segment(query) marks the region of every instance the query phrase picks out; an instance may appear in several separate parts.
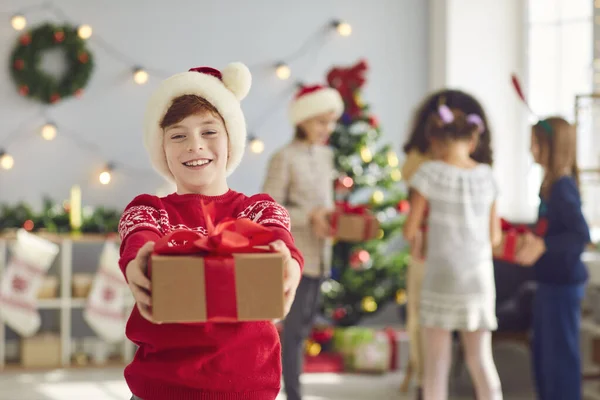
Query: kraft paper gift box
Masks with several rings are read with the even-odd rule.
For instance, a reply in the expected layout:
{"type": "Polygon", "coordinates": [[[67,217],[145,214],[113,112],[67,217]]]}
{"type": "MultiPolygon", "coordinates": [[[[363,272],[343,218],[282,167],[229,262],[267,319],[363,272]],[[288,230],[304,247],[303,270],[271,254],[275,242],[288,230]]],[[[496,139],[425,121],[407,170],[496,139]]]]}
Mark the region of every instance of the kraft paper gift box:
{"type": "MultiPolygon", "coordinates": [[[[283,257],[279,254],[268,252],[268,244],[274,239],[270,230],[247,219],[229,219],[213,226],[212,222],[208,223],[208,236],[202,236],[195,231],[174,231],[155,244],[155,253],[151,256],[150,271],[152,286],[152,317],[157,322],[228,322],[273,320],[284,318],[284,295],[283,291],[284,271],[283,257]]],[[[211,208],[204,205],[206,221],[210,220],[211,208]]]]}
{"type": "Polygon", "coordinates": [[[374,215],[364,206],[352,206],[346,203],[339,203],[336,210],[331,217],[331,222],[334,238],[339,241],[353,243],[358,243],[374,239],[377,237],[380,226],[374,215]]]}

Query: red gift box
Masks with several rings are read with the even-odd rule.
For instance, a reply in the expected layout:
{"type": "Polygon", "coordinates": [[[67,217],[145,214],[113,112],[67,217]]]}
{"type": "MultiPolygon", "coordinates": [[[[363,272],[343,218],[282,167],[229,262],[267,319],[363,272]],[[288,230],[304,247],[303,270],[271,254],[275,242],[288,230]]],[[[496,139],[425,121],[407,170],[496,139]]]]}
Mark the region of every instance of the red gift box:
{"type": "Polygon", "coordinates": [[[336,210],[331,217],[331,222],[334,238],[340,241],[357,243],[373,239],[377,237],[380,226],[377,220],[365,205],[353,206],[346,202],[341,202],[336,204],[336,210]]]}
{"type": "Polygon", "coordinates": [[[228,218],[215,226],[212,221],[213,203],[202,206],[209,236],[203,236],[196,232],[188,230],[175,231],[160,239],[155,245],[149,268],[152,285],[152,317],[157,322],[226,322],[268,320],[284,318],[283,267],[283,257],[279,254],[269,252],[268,244],[275,239],[270,229],[246,219],[228,218]]]}
{"type": "Polygon", "coordinates": [[[515,262],[515,258],[518,250],[523,246],[523,236],[526,232],[530,232],[528,228],[522,225],[513,225],[501,218],[502,239],[500,244],[493,249],[493,255],[495,259],[511,262],[515,262]]]}

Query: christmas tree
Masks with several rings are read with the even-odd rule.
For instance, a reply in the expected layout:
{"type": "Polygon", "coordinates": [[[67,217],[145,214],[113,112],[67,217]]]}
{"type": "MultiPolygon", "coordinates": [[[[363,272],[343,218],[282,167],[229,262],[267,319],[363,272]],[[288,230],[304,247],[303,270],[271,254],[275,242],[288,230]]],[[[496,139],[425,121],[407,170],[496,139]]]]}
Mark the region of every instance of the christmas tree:
{"type": "Polygon", "coordinates": [[[401,304],[405,301],[404,274],[408,259],[408,251],[400,241],[402,228],[409,206],[406,189],[402,183],[398,157],[390,145],[377,145],[382,135],[376,118],[371,114],[369,108],[361,99],[361,90],[366,81],[364,75],[369,67],[364,60],[349,68],[334,68],[327,75],[328,83],[339,91],[345,103],[345,111],[329,141],[335,152],[335,161],[339,176],[335,184],[336,203],[365,204],[380,222],[380,230],[377,239],[358,244],[338,242],[334,247],[331,279],[323,283],[323,313],[337,325],[347,326],[354,325],[364,316],[376,313],[387,303],[393,301],[401,304]]]}

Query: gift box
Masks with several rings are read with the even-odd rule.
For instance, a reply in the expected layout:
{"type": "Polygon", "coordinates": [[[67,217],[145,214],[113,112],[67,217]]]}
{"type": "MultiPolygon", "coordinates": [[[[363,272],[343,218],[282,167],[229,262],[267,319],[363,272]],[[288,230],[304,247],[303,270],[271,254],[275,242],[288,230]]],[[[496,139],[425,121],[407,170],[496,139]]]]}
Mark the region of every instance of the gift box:
{"type": "Polygon", "coordinates": [[[342,355],[344,359],[345,369],[352,372],[379,373],[397,369],[398,365],[397,332],[391,329],[387,329],[383,331],[368,328],[354,327],[336,329],[334,334],[333,343],[334,350],[342,355]]]}
{"type": "Polygon", "coordinates": [[[77,298],[87,298],[90,292],[94,278],[92,274],[79,273],[77,274],[73,274],[72,283],[72,297],[77,298]]]}
{"type": "Polygon", "coordinates": [[[517,253],[523,245],[524,238],[524,234],[529,231],[526,227],[513,225],[504,220],[501,220],[502,234],[501,244],[493,248],[493,257],[496,259],[515,263],[515,258],[517,253]]]}
{"type": "Polygon", "coordinates": [[[316,356],[305,355],[304,359],[303,372],[306,373],[339,373],[344,372],[344,360],[342,355],[335,353],[330,353],[324,352],[316,356]]]}
{"type": "Polygon", "coordinates": [[[57,367],[61,365],[61,340],[59,334],[48,333],[44,333],[31,337],[21,339],[21,364],[23,367],[32,368],[57,367]]]}
{"type": "Polygon", "coordinates": [[[333,237],[339,241],[354,243],[358,243],[370,240],[376,238],[380,228],[379,223],[366,206],[352,206],[347,203],[338,203],[335,211],[331,217],[331,224],[333,233],[333,237]]]}
{"type": "Polygon", "coordinates": [[[57,276],[45,276],[38,291],[37,296],[38,299],[50,299],[58,297],[58,292],[59,282],[57,276]]]}
{"type": "Polygon", "coordinates": [[[196,232],[185,230],[174,231],[157,242],[150,263],[150,274],[152,285],[152,317],[157,322],[227,322],[273,320],[284,318],[284,295],[283,291],[284,271],[283,255],[269,252],[268,245],[274,238],[271,230],[248,219],[228,219],[214,226],[211,219],[213,213],[212,204],[202,206],[207,224],[208,236],[202,236],[196,232]]]}

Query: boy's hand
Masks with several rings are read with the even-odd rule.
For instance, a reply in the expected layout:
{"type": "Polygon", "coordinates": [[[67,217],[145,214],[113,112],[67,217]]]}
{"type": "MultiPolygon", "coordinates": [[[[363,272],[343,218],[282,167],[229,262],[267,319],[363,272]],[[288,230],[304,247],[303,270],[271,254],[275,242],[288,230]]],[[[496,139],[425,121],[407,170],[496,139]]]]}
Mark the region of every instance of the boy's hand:
{"type": "Polygon", "coordinates": [[[151,312],[151,298],[150,294],[151,288],[151,283],[147,276],[148,262],[151,255],[154,249],[154,242],[147,242],[138,251],[136,258],[129,262],[126,268],[126,277],[131,291],[136,302],[137,308],[142,316],[149,321],[153,322],[151,312]]]}
{"type": "Polygon", "coordinates": [[[311,211],[309,217],[313,229],[313,233],[320,238],[325,238],[331,236],[331,225],[329,220],[329,216],[331,213],[331,211],[323,207],[319,207],[311,211]]]}
{"type": "Polygon", "coordinates": [[[300,282],[301,276],[300,268],[296,260],[291,257],[290,251],[286,244],[281,240],[276,240],[270,244],[271,249],[279,254],[283,255],[284,259],[284,316],[287,316],[290,310],[294,300],[297,288],[300,282]]]}
{"type": "Polygon", "coordinates": [[[531,266],[536,263],[539,258],[545,253],[546,249],[544,240],[529,232],[524,234],[524,243],[522,247],[516,255],[516,262],[524,266],[531,266]]]}

